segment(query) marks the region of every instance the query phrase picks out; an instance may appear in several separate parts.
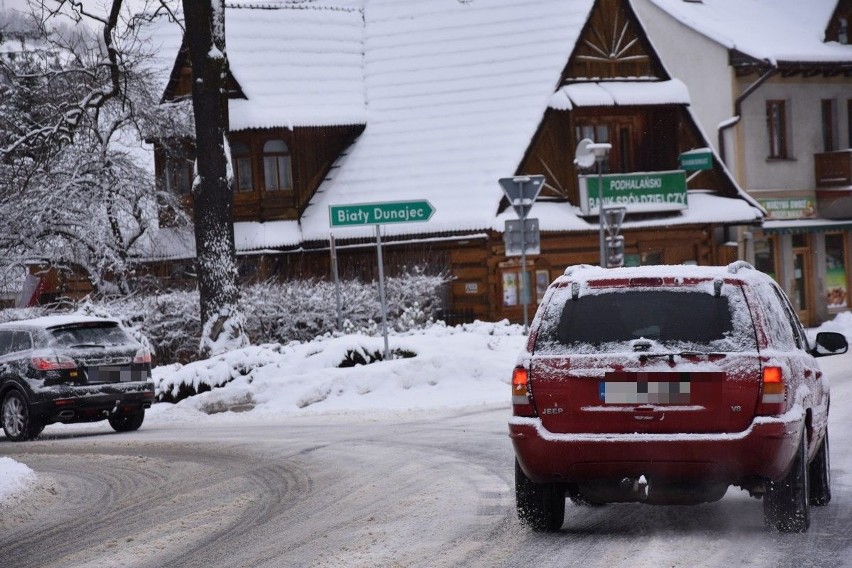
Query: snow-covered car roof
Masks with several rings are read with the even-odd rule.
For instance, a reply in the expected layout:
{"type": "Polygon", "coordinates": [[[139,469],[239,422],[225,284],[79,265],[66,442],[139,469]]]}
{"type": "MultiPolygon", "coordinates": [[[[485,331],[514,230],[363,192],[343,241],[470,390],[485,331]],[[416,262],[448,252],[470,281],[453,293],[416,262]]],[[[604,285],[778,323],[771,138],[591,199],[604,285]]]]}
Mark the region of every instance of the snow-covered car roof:
{"type": "Polygon", "coordinates": [[[611,280],[616,280],[638,278],[646,278],[699,279],[704,280],[727,279],[734,279],[745,282],[765,282],[769,276],[757,270],[747,262],[738,261],[725,266],[664,265],[611,268],[605,268],[589,265],[579,265],[569,266],[557,281],[583,282],[602,279],[611,280]]]}

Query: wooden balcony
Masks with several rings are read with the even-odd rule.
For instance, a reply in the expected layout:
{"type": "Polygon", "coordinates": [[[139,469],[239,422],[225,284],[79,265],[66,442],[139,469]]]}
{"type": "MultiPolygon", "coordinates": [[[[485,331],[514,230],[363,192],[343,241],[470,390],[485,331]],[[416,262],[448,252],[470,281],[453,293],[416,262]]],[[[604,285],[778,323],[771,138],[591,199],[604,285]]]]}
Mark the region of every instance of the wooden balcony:
{"type": "Polygon", "coordinates": [[[827,187],[845,187],[852,186],[852,148],[838,151],[815,154],[815,175],[816,187],[820,188],[827,187]]]}

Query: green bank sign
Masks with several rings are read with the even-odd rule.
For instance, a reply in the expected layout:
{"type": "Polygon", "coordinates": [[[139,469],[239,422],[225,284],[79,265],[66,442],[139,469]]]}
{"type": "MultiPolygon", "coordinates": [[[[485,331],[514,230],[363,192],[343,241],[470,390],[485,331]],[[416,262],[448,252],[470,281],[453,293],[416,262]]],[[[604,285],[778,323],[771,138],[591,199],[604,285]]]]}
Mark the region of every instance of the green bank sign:
{"type": "Polygon", "coordinates": [[[583,215],[597,215],[601,197],[605,206],[625,206],[628,213],[674,211],[688,209],[685,171],[678,170],[662,172],[648,172],[628,174],[587,175],[579,177],[580,191],[580,207],[583,215]]]}

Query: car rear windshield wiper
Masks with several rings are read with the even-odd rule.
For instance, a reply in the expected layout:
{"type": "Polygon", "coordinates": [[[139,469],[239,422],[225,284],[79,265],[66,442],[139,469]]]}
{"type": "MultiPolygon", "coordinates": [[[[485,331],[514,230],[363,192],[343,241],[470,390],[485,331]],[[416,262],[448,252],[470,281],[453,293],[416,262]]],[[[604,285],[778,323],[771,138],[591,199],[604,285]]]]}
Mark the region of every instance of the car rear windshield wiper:
{"type": "Polygon", "coordinates": [[[74,344],[69,346],[69,348],[98,348],[105,349],[106,347],[105,345],[92,343],[81,343],[79,344],[74,344]]]}
{"type": "Polygon", "coordinates": [[[677,356],[685,358],[705,357],[709,358],[714,357],[724,357],[725,353],[695,351],[684,351],[677,353],[643,353],[638,356],[641,363],[653,358],[667,358],[670,362],[674,362],[674,358],[677,356]]]}

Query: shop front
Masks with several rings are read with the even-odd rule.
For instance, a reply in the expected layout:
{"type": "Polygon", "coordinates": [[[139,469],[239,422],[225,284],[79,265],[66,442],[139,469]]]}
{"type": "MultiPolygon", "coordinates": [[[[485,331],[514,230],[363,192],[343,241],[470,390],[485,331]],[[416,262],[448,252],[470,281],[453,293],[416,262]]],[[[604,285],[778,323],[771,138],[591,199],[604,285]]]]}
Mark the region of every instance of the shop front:
{"type": "MultiPolygon", "coordinates": [[[[747,234],[751,249],[750,260],[758,269],[772,275],[785,291],[805,326],[815,326],[834,317],[839,312],[848,311],[850,306],[849,293],[852,288],[852,272],[850,268],[852,260],[852,220],[845,221],[816,218],[779,219],[778,211],[771,208],[773,204],[767,200],[760,200],[771,215],[761,228],[747,234]]],[[[787,202],[782,211],[790,212],[795,204],[787,202]]]]}

